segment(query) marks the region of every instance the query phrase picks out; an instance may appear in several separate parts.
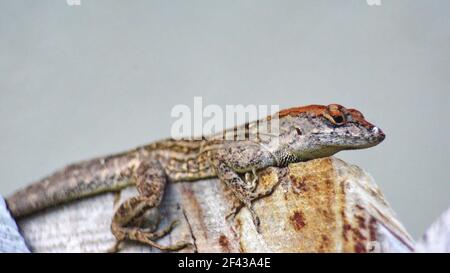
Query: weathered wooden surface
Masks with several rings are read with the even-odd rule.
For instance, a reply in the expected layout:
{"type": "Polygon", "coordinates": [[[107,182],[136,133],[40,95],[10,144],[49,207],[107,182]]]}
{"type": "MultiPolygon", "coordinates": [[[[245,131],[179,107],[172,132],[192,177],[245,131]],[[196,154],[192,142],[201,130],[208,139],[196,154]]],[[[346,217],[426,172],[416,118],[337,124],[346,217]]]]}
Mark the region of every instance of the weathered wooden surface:
{"type": "Polygon", "coordinates": [[[417,252],[422,252],[445,253],[450,253],[450,208],[448,208],[426,231],[424,235],[421,239],[417,244],[416,249],[417,252]]]}
{"type": "MultiPolygon", "coordinates": [[[[403,227],[396,219],[392,211],[374,182],[372,177],[358,167],[349,165],[341,160],[332,157],[294,164],[282,169],[270,168],[260,173],[258,191],[275,183],[279,183],[273,195],[254,202],[255,209],[261,220],[261,234],[257,233],[247,209],[242,209],[235,219],[226,220],[225,216],[235,201],[231,194],[222,183],[214,179],[202,181],[170,184],[162,205],[163,220],[160,224],[160,229],[172,219],[180,219],[181,223],[171,234],[158,241],[163,245],[180,240],[189,240],[195,245],[181,251],[188,252],[382,252],[410,252],[413,248],[413,241],[403,227]]],[[[108,193],[47,210],[18,222],[23,234],[32,250],[38,252],[104,252],[114,244],[114,238],[109,230],[110,220],[114,210],[114,194],[108,193]]],[[[138,244],[126,243],[122,252],[151,252],[157,250],[138,244]]],[[[122,199],[137,194],[133,187],[122,191],[122,199]]]]}
{"type": "Polygon", "coordinates": [[[0,196],[0,253],[14,253],[19,252],[17,253],[29,252],[22,237],[19,233],[18,228],[12,217],[7,209],[4,199],[0,196]]]}

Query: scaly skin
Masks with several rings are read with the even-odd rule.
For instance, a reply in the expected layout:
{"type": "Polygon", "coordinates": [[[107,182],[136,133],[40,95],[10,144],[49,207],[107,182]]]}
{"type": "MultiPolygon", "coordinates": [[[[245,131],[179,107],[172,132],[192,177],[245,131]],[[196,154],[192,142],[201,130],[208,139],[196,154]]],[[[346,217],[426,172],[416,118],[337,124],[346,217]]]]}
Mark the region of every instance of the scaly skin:
{"type": "MultiPolygon", "coordinates": [[[[111,229],[118,242],[112,251],[117,251],[120,243],[125,240],[135,240],[165,250],[176,250],[186,247],[189,243],[182,242],[169,246],[158,245],[155,240],[167,234],[174,227],[174,223],[158,232],[149,231],[139,226],[145,212],[160,205],[167,181],[192,181],[216,176],[228,186],[245,207],[251,212],[256,228],[259,228],[259,220],[252,208],[252,201],[269,194],[272,190],[256,195],[254,191],[256,187],[256,171],[271,166],[283,167],[290,163],[330,156],[342,150],[361,149],[375,146],[384,140],[385,136],[381,130],[365,120],[359,111],[345,108],[335,103],[327,106],[313,105],[288,109],[279,112],[279,133],[274,135],[260,132],[256,121],[223,132],[202,140],[177,140],[169,139],[153,143],[121,154],[99,158],[71,165],[17,192],[6,200],[12,214],[16,217],[26,216],[42,209],[103,192],[116,191],[134,184],[140,194],[123,202],[113,216],[111,229]],[[244,137],[239,138],[237,133],[244,131],[244,137]],[[224,139],[224,134],[233,137],[224,139]]],[[[273,122],[273,115],[258,122],[273,122]]]]}

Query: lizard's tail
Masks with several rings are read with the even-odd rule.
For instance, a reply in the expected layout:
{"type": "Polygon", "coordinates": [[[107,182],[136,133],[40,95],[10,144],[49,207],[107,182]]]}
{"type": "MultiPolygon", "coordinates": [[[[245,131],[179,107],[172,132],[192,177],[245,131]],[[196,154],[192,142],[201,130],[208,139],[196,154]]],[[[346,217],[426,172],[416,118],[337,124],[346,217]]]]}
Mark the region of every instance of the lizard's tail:
{"type": "Polygon", "coordinates": [[[103,192],[112,191],[116,191],[133,184],[133,174],[139,164],[139,160],[135,153],[130,152],[118,155],[94,159],[70,165],[41,180],[18,191],[11,196],[6,201],[12,215],[17,218],[28,215],[48,207],[53,206],[103,192]]]}

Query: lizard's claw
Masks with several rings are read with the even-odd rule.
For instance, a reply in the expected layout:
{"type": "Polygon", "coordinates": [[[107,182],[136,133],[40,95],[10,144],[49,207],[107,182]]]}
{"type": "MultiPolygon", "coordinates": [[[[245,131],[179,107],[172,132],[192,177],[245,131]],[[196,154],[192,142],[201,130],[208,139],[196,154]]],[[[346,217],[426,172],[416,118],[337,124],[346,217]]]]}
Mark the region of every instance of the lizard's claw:
{"type": "Polygon", "coordinates": [[[274,192],[276,188],[279,184],[279,180],[278,182],[266,189],[260,192],[252,193],[251,192],[250,199],[252,202],[258,200],[262,198],[270,195],[274,192]]]}
{"type": "Polygon", "coordinates": [[[227,219],[231,217],[235,217],[236,215],[244,205],[243,205],[242,201],[241,203],[240,201],[238,205],[234,205],[230,210],[225,217],[225,219],[227,219]]]}
{"type": "Polygon", "coordinates": [[[256,169],[252,169],[252,171],[250,172],[246,172],[244,176],[246,184],[247,184],[248,189],[251,189],[249,190],[254,191],[256,188],[256,184],[258,180],[258,177],[256,173],[256,169]]]}
{"type": "Polygon", "coordinates": [[[248,207],[250,214],[251,212],[252,220],[253,222],[257,232],[260,233],[260,220],[258,216],[255,211],[254,211],[252,207],[248,207]]]}
{"type": "Polygon", "coordinates": [[[107,251],[107,253],[116,253],[120,251],[122,249],[124,241],[122,240],[117,240],[113,247],[109,248],[107,251]]]}
{"type": "Polygon", "coordinates": [[[157,244],[157,243],[153,241],[160,238],[170,233],[174,228],[180,224],[180,220],[174,220],[165,228],[158,232],[154,233],[147,233],[146,240],[140,241],[147,244],[148,244],[161,250],[170,251],[177,251],[190,246],[194,245],[190,242],[181,241],[176,243],[176,244],[165,246],[157,244]]]}
{"type": "Polygon", "coordinates": [[[225,217],[227,219],[232,216],[235,217],[238,212],[245,206],[249,211],[251,215],[252,219],[253,222],[258,233],[260,233],[260,220],[253,208],[251,201],[246,204],[245,204],[242,202],[239,203],[239,205],[233,207],[225,217]]]}

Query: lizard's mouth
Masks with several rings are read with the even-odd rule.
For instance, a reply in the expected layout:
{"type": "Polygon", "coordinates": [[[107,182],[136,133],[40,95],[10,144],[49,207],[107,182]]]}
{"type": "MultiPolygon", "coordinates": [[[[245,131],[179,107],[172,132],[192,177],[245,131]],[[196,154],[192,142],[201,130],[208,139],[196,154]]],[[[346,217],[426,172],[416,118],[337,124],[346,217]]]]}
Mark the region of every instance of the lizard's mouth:
{"type": "Polygon", "coordinates": [[[353,150],[369,148],[377,145],[383,141],[384,141],[385,137],[386,137],[383,131],[377,127],[373,126],[370,130],[365,131],[367,132],[366,134],[356,135],[352,137],[349,137],[347,140],[340,144],[334,145],[330,145],[333,146],[338,146],[340,150],[341,149],[349,150],[353,150]]]}
{"type": "Polygon", "coordinates": [[[351,150],[369,148],[375,146],[384,141],[385,137],[386,137],[383,131],[377,127],[373,127],[370,131],[370,134],[366,137],[356,138],[354,141],[353,145],[348,145],[347,149],[351,150]]]}

